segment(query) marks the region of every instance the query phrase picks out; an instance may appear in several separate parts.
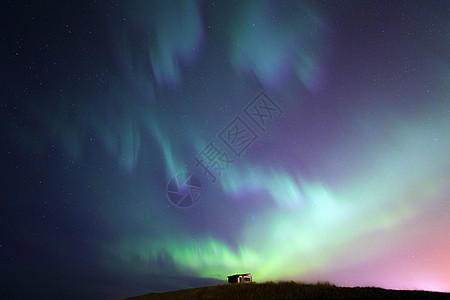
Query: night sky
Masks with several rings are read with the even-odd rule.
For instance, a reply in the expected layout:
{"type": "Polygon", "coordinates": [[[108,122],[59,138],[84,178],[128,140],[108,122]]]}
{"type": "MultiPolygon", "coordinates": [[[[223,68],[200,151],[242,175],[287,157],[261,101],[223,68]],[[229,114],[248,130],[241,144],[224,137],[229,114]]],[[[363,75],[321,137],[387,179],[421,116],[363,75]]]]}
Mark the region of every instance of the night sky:
{"type": "Polygon", "coordinates": [[[122,298],[146,293],[217,284],[233,273],[250,272],[257,283],[270,280],[325,281],[344,286],[376,286],[395,289],[420,289],[450,292],[450,1],[276,1],[272,2],[114,1],[2,1],[0,8],[0,169],[0,289],[6,297],[85,298],[122,298]]]}

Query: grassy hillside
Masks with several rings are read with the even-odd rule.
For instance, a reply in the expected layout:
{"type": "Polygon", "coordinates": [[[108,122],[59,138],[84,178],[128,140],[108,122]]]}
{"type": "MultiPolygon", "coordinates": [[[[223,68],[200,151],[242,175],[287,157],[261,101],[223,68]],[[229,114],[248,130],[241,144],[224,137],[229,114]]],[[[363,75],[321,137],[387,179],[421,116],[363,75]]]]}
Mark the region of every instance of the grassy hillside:
{"type": "Polygon", "coordinates": [[[328,283],[308,284],[289,282],[282,282],[278,283],[268,282],[269,283],[227,284],[205,287],[181,290],[171,292],[155,293],[129,298],[135,300],[168,299],[280,299],[284,299],[341,298],[415,298],[417,297],[431,299],[450,299],[450,293],[445,293],[421,291],[395,290],[391,290],[372,287],[358,287],[352,288],[335,286],[328,283]]]}

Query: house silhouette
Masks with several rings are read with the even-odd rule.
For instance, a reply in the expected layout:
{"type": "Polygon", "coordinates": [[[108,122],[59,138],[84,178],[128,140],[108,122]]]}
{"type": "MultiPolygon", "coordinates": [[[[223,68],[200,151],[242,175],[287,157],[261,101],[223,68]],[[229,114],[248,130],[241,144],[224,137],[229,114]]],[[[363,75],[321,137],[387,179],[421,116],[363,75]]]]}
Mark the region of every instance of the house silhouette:
{"type": "Polygon", "coordinates": [[[252,277],[250,273],[245,273],[241,274],[236,274],[228,276],[228,283],[248,283],[252,282],[252,277]]]}

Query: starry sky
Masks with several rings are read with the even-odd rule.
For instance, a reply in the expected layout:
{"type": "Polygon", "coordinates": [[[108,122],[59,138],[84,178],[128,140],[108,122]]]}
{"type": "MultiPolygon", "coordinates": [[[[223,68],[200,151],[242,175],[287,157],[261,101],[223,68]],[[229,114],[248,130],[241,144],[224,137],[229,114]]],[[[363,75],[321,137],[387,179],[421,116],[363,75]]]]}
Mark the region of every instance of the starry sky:
{"type": "Polygon", "coordinates": [[[450,292],[450,5],[449,1],[200,1],[71,1],[3,1],[0,5],[0,158],[2,173],[0,184],[0,289],[11,297],[28,296],[111,299],[220,283],[233,273],[251,272],[255,281],[326,281],[343,286],[376,286],[395,289],[420,289],[450,292]],[[179,173],[192,175],[202,184],[198,201],[192,207],[180,208],[169,201],[169,181],[179,173]]]}

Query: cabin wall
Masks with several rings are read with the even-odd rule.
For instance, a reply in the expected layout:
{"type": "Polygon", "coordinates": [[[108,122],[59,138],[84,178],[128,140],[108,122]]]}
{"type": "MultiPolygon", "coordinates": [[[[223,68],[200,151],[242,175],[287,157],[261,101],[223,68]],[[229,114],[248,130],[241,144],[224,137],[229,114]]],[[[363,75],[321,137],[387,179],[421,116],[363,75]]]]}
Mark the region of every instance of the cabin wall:
{"type": "Polygon", "coordinates": [[[252,276],[250,275],[234,275],[232,276],[228,276],[228,282],[231,283],[237,283],[239,284],[244,283],[248,283],[252,282],[252,276]]]}

